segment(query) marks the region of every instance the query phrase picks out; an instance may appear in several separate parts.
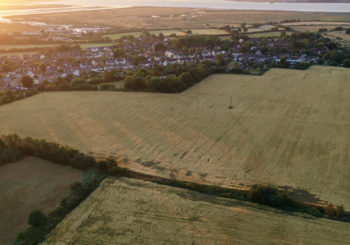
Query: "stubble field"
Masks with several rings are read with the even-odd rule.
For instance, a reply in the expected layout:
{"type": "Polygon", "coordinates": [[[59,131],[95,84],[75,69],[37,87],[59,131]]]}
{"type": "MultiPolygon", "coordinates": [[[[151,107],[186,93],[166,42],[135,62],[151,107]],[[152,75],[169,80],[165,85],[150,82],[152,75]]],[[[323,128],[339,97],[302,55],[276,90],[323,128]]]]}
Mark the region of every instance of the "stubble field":
{"type": "Polygon", "coordinates": [[[20,161],[0,166],[0,245],[10,245],[15,241],[17,233],[24,231],[27,226],[28,217],[30,212],[37,209],[47,212],[55,208],[66,194],[69,189],[70,184],[81,180],[82,176],[82,172],[73,168],[56,164],[40,159],[31,157],[27,157],[20,161]]]}
{"type": "Polygon", "coordinates": [[[191,245],[195,244],[210,245],[218,244],[222,245],[229,244],[274,244],[279,245],[302,244],[316,245],[341,244],[350,239],[350,224],[324,219],[318,219],[305,215],[288,214],[268,208],[259,208],[254,204],[221,198],[216,198],[212,196],[186,190],[133,179],[122,178],[116,179],[111,178],[103,181],[99,188],[61,222],[48,236],[43,245],[72,244],[80,245],[99,244],[182,244],[191,245]]]}
{"type": "Polygon", "coordinates": [[[317,195],[321,199],[344,205],[346,210],[350,208],[350,168],[349,163],[350,139],[350,69],[327,67],[313,67],[306,71],[272,69],[263,76],[225,75],[214,75],[181,94],[130,93],[114,92],[63,92],[45,93],[0,107],[0,134],[17,133],[22,136],[27,135],[62,143],[101,156],[116,156],[122,166],[138,171],[161,176],[226,186],[243,188],[254,183],[266,183],[303,189],[317,195]],[[232,100],[233,109],[229,109],[232,100]]]}

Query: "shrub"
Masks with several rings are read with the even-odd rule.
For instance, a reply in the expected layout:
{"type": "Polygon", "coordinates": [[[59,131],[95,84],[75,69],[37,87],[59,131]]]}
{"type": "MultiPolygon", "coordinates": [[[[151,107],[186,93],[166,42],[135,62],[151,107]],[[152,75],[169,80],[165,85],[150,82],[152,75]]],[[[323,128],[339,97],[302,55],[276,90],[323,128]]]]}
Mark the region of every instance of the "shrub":
{"type": "Polygon", "coordinates": [[[342,218],[344,214],[344,209],[343,205],[339,205],[341,206],[336,206],[336,217],[338,218],[342,218]]]}
{"type": "Polygon", "coordinates": [[[331,203],[330,203],[326,206],[325,211],[326,215],[332,217],[338,216],[337,215],[337,211],[333,204],[331,203]]]}
{"type": "Polygon", "coordinates": [[[248,199],[254,202],[272,207],[290,210],[294,210],[298,207],[297,206],[296,202],[289,198],[286,193],[279,193],[279,192],[276,188],[268,186],[258,185],[254,185],[251,189],[248,194],[248,199]]]}
{"type": "Polygon", "coordinates": [[[33,227],[38,227],[43,226],[47,224],[47,217],[42,211],[38,210],[35,210],[30,213],[28,221],[29,225],[31,225],[33,227]]]}

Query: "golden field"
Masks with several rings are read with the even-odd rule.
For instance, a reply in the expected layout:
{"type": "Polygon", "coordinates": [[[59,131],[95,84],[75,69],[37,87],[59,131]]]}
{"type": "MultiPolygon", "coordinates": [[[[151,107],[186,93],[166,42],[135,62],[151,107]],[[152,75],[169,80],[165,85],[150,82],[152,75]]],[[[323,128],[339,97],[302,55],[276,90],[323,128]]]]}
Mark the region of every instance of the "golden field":
{"type": "Polygon", "coordinates": [[[38,209],[42,210],[46,212],[50,211],[57,206],[69,190],[70,184],[81,180],[82,176],[82,171],[70,167],[59,165],[40,159],[31,157],[27,157],[17,162],[0,166],[0,228],[0,245],[10,245],[15,241],[17,233],[26,230],[28,217],[31,211],[38,209]]]}
{"type": "Polygon", "coordinates": [[[207,245],[256,244],[260,245],[267,244],[285,245],[298,244],[318,245],[341,244],[350,239],[350,224],[326,219],[319,219],[306,215],[299,215],[282,212],[248,203],[216,197],[186,190],[133,179],[122,178],[116,179],[110,178],[103,181],[98,189],[64,219],[48,236],[43,245],[74,244],[78,245],[107,244],[111,245],[118,244],[186,244],[191,245],[196,244],[207,245]]]}
{"type": "Polygon", "coordinates": [[[135,93],[113,92],[56,92],[44,93],[0,107],[0,134],[16,133],[22,136],[31,136],[62,143],[86,152],[92,152],[99,156],[116,156],[121,165],[134,170],[160,176],[232,187],[245,187],[255,183],[265,183],[303,189],[335,204],[344,204],[345,209],[350,209],[350,168],[349,164],[350,146],[350,96],[350,69],[327,67],[313,67],[306,71],[273,69],[262,76],[232,75],[213,75],[185,92],[178,94],[135,93]],[[231,99],[233,109],[229,109],[231,99]]]}
{"type": "Polygon", "coordinates": [[[180,8],[152,7],[134,7],[130,8],[120,8],[104,10],[82,11],[45,14],[36,14],[24,16],[10,16],[9,19],[43,22],[50,24],[73,24],[85,26],[88,25],[98,25],[116,27],[123,31],[131,29],[139,29],[144,28],[152,30],[163,29],[173,29],[184,28],[188,29],[195,28],[199,28],[218,27],[230,24],[244,23],[256,23],[277,22],[292,19],[299,19],[305,21],[309,21],[318,20],[324,22],[332,21],[335,22],[342,22],[349,21],[349,15],[346,13],[311,13],[278,11],[259,11],[237,10],[212,10],[202,9],[180,8]]]}

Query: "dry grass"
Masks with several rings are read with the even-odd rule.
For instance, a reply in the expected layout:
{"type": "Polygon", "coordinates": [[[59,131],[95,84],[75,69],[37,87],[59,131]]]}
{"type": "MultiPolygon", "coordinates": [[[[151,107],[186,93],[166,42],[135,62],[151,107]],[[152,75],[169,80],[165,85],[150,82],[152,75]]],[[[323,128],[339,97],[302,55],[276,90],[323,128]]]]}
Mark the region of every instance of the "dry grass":
{"type": "Polygon", "coordinates": [[[216,28],[227,24],[244,23],[263,23],[271,21],[275,22],[290,19],[333,21],[343,22],[349,20],[349,14],[319,13],[311,13],[276,11],[253,11],[231,10],[203,10],[184,8],[143,7],[134,7],[132,8],[104,10],[84,11],[64,13],[58,13],[22,16],[14,17],[9,17],[12,19],[24,18],[28,20],[44,22],[54,24],[75,24],[84,26],[93,24],[110,26],[114,27],[118,27],[122,30],[136,28],[144,28],[152,30],[163,29],[178,29],[184,28],[188,29],[195,28],[216,28]]]}
{"type": "Polygon", "coordinates": [[[62,199],[69,189],[70,184],[81,180],[82,176],[82,172],[78,170],[68,167],[54,164],[37,158],[28,157],[20,161],[0,166],[0,228],[0,244],[5,245],[13,244],[17,234],[25,229],[27,225],[27,220],[30,212],[36,209],[40,209],[46,211],[53,209],[62,199]]]}
{"type": "Polygon", "coordinates": [[[313,244],[318,245],[327,244],[342,244],[350,239],[350,224],[323,219],[316,219],[309,216],[300,216],[278,212],[268,208],[260,209],[254,204],[224,199],[185,190],[132,179],[106,179],[96,191],[58,225],[54,231],[50,233],[44,245],[69,244],[187,244],[276,244],[280,245],[301,244],[313,244]]]}
{"type": "Polygon", "coordinates": [[[112,155],[132,160],[120,163],[134,170],[162,176],[226,186],[238,186],[256,183],[271,183],[275,185],[285,185],[303,189],[317,195],[322,199],[338,204],[344,204],[346,209],[350,209],[350,171],[349,167],[350,131],[350,82],[350,69],[327,67],[314,67],[306,71],[274,69],[261,76],[227,75],[214,75],[181,94],[130,93],[114,92],[61,92],[45,93],[0,107],[0,133],[16,133],[63,143],[87,152],[91,151],[102,156],[112,155]],[[233,110],[228,109],[232,96],[233,110]],[[142,164],[142,161],[154,161],[150,164],[142,164]],[[192,176],[185,176],[188,171],[192,172],[192,176]]]}

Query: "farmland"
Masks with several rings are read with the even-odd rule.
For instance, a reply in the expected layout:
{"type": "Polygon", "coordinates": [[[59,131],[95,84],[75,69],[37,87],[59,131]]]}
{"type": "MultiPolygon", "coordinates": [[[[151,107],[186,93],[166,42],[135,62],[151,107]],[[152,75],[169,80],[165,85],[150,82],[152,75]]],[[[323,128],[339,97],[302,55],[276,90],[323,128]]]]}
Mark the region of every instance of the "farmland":
{"type": "Polygon", "coordinates": [[[316,195],[321,199],[344,205],[346,209],[350,208],[349,136],[350,100],[348,96],[350,88],[350,73],[348,69],[332,67],[313,67],[306,71],[272,69],[263,76],[227,75],[214,75],[181,94],[130,93],[112,92],[59,92],[45,93],[0,107],[0,134],[17,133],[22,136],[26,135],[66,144],[86,152],[91,151],[99,156],[116,156],[121,165],[134,170],[161,176],[225,186],[242,187],[256,183],[266,183],[303,189],[316,195]],[[228,109],[232,101],[232,109],[228,109]]]}
{"type": "Polygon", "coordinates": [[[346,47],[350,47],[350,35],[345,33],[345,31],[331,31],[333,32],[328,32],[324,33],[324,36],[330,38],[346,47]]]}
{"type": "Polygon", "coordinates": [[[61,200],[69,189],[71,183],[82,180],[82,172],[78,170],[68,167],[54,164],[37,158],[28,157],[20,161],[0,166],[0,199],[2,200],[0,203],[0,244],[8,245],[13,243],[18,232],[22,231],[26,228],[28,216],[31,211],[35,209],[40,209],[48,211],[54,208],[61,200]]]}
{"type": "Polygon", "coordinates": [[[191,31],[193,34],[204,35],[228,35],[229,33],[225,32],[227,31],[216,29],[191,29],[191,31]]]}
{"type": "MultiPolygon", "coordinates": [[[[161,33],[162,33],[167,36],[172,35],[170,34],[175,34],[178,36],[186,35],[187,34],[183,31],[179,30],[154,30],[148,32],[152,35],[158,35],[161,33]]],[[[124,33],[108,34],[103,36],[106,37],[107,37],[111,39],[111,40],[115,40],[119,39],[123,36],[127,35],[131,35],[135,37],[139,37],[142,33],[143,32],[122,32],[124,33]]]]}
{"type": "MultiPolygon", "coordinates": [[[[246,35],[249,37],[252,38],[256,38],[273,37],[278,37],[282,34],[281,33],[280,31],[273,31],[271,32],[252,33],[246,35]]],[[[293,32],[286,32],[287,35],[289,35],[293,32]]]]}
{"type": "MultiPolygon", "coordinates": [[[[11,53],[18,53],[16,54],[25,53],[29,53],[26,51],[20,52],[16,52],[16,50],[26,50],[35,49],[50,48],[60,46],[60,44],[28,44],[24,45],[0,45],[0,51],[11,51],[11,53]]],[[[91,47],[111,46],[114,43],[83,43],[79,44],[80,43],[76,44],[79,45],[84,49],[91,47]]]]}
{"type": "Polygon", "coordinates": [[[301,216],[283,213],[266,207],[262,209],[256,205],[244,202],[215,197],[181,189],[133,179],[121,178],[117,179],[109,178],[104,181],[96,191],[62,221],[49,235],[43,245],[65,244],[216,244],[341,244],[350,239],[350,224],[346,223],[323,219],[316,219],[305,215],[301,216]]]}
{"type": "Polygon", "coordinates": [[[45,22],[51,24],[74,24],[79,26],[90,25],[99,25],[119,28],[122,33],[132,29],[137,29],[144,28],[149,30],[168,29],[175,29],[210,28],[215,28],[229,24],[246,23],[259,23],[274,22],[292,19],[299,19],[305,21],[319,20],[324,22],[328,21],[343,22],[349,21],[348,14],[335,13],[316,13],[288,12],[264,11],[223,10],[208,10],[184,8],[145,7],[135,7],[131,8],[72,12],[66,13],[38,14],[23,16],[12,16],[7,18],[18,20],[45,22]]]}

